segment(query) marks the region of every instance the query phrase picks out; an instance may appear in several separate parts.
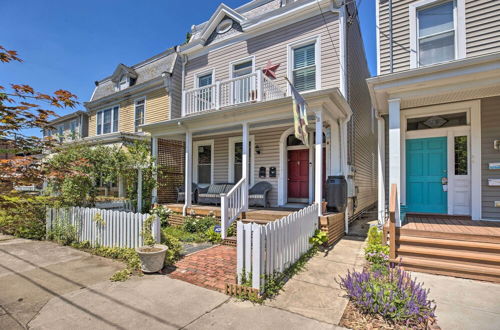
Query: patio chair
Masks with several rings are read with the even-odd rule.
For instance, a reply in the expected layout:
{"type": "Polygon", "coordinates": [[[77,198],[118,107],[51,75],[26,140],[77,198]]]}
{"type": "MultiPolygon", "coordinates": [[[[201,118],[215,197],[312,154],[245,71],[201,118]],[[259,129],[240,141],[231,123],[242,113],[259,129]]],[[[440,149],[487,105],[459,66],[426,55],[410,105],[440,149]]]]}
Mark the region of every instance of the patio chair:
{"type": "Polygon", "coordinates": [[[262,181],[257,183],[250,189],[249,190],[249,206],[255,206],[266,207],[270,205],[268,198],[268,194],[272,189],[272,184],[266,181],[262,181]]]}
{"type": "MultiPolygon", "coordinates": [[[[177,192],[177,203],[185,202],[185,186],[183,185],[181,186],[176,188],[177,192]]],[[[192,183],[191,192],[192,199],[192,203],[197,203],[198,201],[198,197],[199,189],[196,183],[192,183]]]]}

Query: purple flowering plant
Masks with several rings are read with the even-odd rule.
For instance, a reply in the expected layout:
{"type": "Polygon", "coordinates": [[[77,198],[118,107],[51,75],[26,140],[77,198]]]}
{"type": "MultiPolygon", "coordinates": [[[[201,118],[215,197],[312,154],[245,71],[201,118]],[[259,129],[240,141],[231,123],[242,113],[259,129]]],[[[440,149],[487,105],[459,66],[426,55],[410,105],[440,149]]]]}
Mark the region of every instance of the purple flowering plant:
{"type": "Polygon", "coordinates": [[[352,303],[363,313],[375,315],[380,315],[386,320],[393,323],[404,325],[411,328],[424,326],[435,318],[435,303],[428,298],[429,291],[424,288],[422,283],[418,283],[405,271],[399,265],[389,264],[386,267],[386,271],[374,270],[367,268],[360,272],[350,272],[344,277],[339,279],[341,288],[345,290],[352,303]]]}

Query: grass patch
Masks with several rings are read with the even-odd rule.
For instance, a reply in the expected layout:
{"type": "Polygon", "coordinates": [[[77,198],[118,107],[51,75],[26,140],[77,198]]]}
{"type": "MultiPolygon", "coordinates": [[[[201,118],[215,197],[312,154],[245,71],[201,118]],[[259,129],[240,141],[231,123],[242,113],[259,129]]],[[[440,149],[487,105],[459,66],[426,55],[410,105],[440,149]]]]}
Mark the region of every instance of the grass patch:
{"type": "Polygon", "coordinates": [[[189,243],[198,243],[207,242],[207,238],[206,238],[204,233],[202,232],[189,232],[183,229],[183,227],[177,226],[170,226],[163,228],[163,231],[165,235],[165,236],[169,236],[174,237],[180,241],[182,242],[189,243]]]}

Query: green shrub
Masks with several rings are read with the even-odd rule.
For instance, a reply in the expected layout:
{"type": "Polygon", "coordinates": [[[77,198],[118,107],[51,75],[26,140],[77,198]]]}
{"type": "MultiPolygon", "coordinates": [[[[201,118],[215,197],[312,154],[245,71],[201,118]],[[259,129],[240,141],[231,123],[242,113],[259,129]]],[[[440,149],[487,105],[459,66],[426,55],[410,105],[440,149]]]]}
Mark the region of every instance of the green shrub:
{"type": "Polygon", "coordinates": [[[164,236],[171,236],[182,242],[191,243],[199,243],[204,242],[206,241],[205,234],[206,233],[193,233],[185,231],[182,226],[169,226],[167,227],[162,229],[162,232],[164,236]]]}
{"type": "Polygon", "coordinates": [[[200,218],[195,217],[193,216],[189,216],[191,217],[186,217],[183,226],[184,230],[191,233],[201,232],[203,233],[218,223],[217,219],[211,216],[207,216],[200,218]]]}
{"type": "Polygon", "coordinates": [[[19,194],[10,196],[4,195],[0,195],[0,232],[18,237],[32,239],[42,239],[45,237],[46,209],[54,204],[54,199],[43,196],[34,196],[19,194]]]}
{"type": "Polygon", "coordinates": [[[157,205],[152,209],[151,213],[158,216],[160,220],[161,227],[164,227],[169,226],[169,221],[168,221],[172,212],[170,209],[162,205],[157,205]]]}
{"type": "Polygon", "coordinates": [[[371,227],[368,233],[367,246],[365,249],[365,258],[370,264],[373,270],[385,271],[389,262],[389,246],[382,243],[383,232],[374,226],[375,227],[371,227]]]}
{"type": "Polygon", "coordinates": [[[215,232],[215,226],[213,226],[205,231],[205,236],[208,241],[215,244],[220,243],[222,240],[221,233],[215,232]]]}
{"type": "Polygon", "coordinates": [[[328,240],[328,238],[327,233],[318,229],[314,231],[316,232],[315,233],[314,236],[310,237],[309,242],[311,244],[315,247],[323,246],[328,240]]]}
{"type": "Polygon", "coordinates": [[[164,230],[163,232],[162,239],[162,244],[165,244],[168,248],[165,259],[165,264],[168,265],[172,265],[180,259],[183,248],[181,242],[175,236],[168,234],[166,234],[164,230]]]}
{"type": "Polygon", "coordinates": [[[77,241],[77,229],[66,220],[68,219],[57,219],[52,225],[50,232],[48,232],[48,239],[56,242],[63,245],[70,245],[77,241]]]}

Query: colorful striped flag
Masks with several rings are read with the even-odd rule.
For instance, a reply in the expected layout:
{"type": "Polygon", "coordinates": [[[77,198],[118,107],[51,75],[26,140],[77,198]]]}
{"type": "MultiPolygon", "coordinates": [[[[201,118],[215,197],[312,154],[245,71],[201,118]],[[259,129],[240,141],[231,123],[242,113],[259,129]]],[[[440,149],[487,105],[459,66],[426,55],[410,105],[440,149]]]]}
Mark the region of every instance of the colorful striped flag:
{"type": "Polygon", "coordinates": [[[288,79],[286,79],[289,83],[293,99],[293,111],[294,119],[295,137],[301,141],[305,146],[309,147],[309,141],[307,127],[308,123],[307,116],[307,104],[305,100],[288,79]]]}

